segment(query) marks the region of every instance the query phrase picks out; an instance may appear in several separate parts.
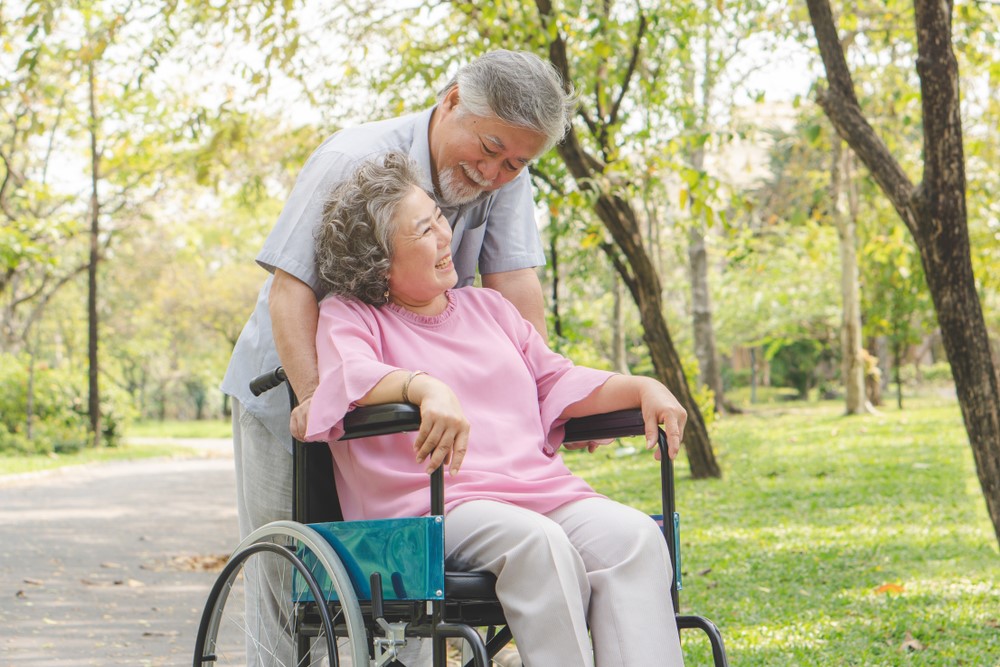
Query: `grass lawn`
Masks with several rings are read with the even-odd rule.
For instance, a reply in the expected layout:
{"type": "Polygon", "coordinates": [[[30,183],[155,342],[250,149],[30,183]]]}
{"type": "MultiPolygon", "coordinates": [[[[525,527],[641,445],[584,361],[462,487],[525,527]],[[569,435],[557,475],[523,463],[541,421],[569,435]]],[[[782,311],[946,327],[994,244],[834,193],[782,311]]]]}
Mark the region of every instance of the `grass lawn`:
{"type": "MultiPolygon", "coordinates": [[[[719,420],[712,427],[714,448],[725,473],[722,480],[691,481],[683,453],[677,464],[677,506],[682,515],[683,612],[705,615],[721,627],[733,667],[877,666],[1000,667],[1000,559],[957,405],[951,399],[909,399],[903,412],[887,406],[880,415],[844,418],[841,403],[778,403],[719,420]]],[[[569,465],[603,493],[651,512],[658,511],[658,466],[637,441],[639,454],[619,457],[615,446],[565,454],[569,465]]],[[[0,475],[103,460],[172,455],[181,449],[168,443],[171,437],[229,437],[228,422],[171,423],[153,422],[130,428],[129,437],[164,437],[165,444],[126,446],[55,457],[0,457],[0,475]]],[[[683,634],[688,667],[712,664],[709,643],[695,630],[683,634]]]]}
{"type": "MultiPolygon", "coordinates": [[[[1000,558],[957,405],[953,401],[909,400],[903,412],[890,407],[877,416],[843,417],[841,403],[790,403],[716,421],[712,440],[725,474],[722,480],[691,481],[682,454],[677,467],[684,587],[681,593],[682,612],[705,615],[721,627],[733,667],[873,666],[1000,666],[1000,558]]],[[[567,461],[600,491],[651,512],[658,511],[658,474],[651,457],[637,444],[640,455],[616,457],[612,449],[567,454],[567,461]]],[[[697,630],[684,632],[688,666],[712,664],[708,643],[697,630]]]]}
{"type": "Polygon", "coordinates": [[[170,441],[177,438],[231,438],[231,422],[227,420],[199,421],[143,421],[130,425],[126,438],[143,438],[143,443],[125,443],[119,446],[96,449],[86,449],[73,453],[27,455],[4,452],[0,453],[0,475],[31,473],[67,466],[102,462],[182,455],[198,455],[192,449],[170,441]]]}
{"type": "Polygon", "coordinates": [[[194,452],[193,450],[175,445],[167,444],[150,444],[134,445],[130,444],[117,447],[105,447],[98,449],[87,449],[72,453],[28,455],[7,453],[0,453],[0,476],[45,471],[67,466],[123,460],[176,456],[194,452]]]}
{"type": "Polygon", "coordinates": [[[228,439],[232,437],[232,429],[231,420],[227,419],[189,421],[167,420],[162,421],[148,420],[140,421],[130,425],[126,434],[126,438],[223,438],[228,439]]]}

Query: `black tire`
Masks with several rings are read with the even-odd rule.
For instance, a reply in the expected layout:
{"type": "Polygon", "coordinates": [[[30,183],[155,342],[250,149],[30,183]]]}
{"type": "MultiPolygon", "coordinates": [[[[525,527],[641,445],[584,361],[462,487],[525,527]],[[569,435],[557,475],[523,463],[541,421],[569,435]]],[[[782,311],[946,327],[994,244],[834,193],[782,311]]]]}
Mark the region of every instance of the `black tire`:
{"type": "Polygon", "coordinates": [[[369,664],[367,635],[353,586],[342,564],[329,544],[309,527],[293,522],[270,523],[249,536],[235,551],[214,585],[202,616],[195,647],[194,666],[255,665],[262,667],[278,667],[306,665],[364,667],[369,664]],[[315,600],[332,600],[336,603],[318,604],[315,600]]]}

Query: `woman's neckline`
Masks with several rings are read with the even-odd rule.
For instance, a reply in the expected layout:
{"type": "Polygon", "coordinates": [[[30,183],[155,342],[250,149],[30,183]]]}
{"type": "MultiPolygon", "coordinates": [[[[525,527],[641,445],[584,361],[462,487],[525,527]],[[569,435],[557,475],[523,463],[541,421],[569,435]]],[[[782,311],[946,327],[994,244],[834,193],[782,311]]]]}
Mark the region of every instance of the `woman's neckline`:
{"type": "Polygon", "coordinates": [[[447,303],[442,311],[436,314],[429,315],[420,313],[409,309],[404,306],[391,302],[386,303],[384,307],[403,318],[418,324],[429,325],[434,325],[442,323],[448,319],[456,307],[456,301],[452,289],[447,289],[444,293],[447,299],[447,303]]]}

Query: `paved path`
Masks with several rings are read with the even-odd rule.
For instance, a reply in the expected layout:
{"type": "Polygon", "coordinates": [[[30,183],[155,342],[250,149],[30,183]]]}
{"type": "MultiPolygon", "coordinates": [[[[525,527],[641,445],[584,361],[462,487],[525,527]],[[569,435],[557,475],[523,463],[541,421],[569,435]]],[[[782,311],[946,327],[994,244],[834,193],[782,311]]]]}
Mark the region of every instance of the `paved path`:
{"type": "Polygon", "coordinates": [[[74,467],[43,474],[0,478],[0,667],[63,667],[91,665],[171,666],[190,665],[201,608],[216,574],[202,568],[214,565],[237,544],[232,457],[228,448],[209,446],[197,458],[149,460],[74,467]]]}

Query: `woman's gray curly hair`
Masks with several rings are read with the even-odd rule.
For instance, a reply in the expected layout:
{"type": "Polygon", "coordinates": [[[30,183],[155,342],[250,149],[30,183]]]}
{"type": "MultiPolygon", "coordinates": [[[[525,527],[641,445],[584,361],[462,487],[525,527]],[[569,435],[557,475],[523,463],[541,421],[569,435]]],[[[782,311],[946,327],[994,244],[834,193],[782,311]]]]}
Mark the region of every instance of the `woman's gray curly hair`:
{"type": "Polygon", "coordinates": [[[385,304],[389,269],[392,256],[393,219],[397,206],[411,191],[414,186],[421,187],[417,166],[406,156],[400,153],[388,153],[382,158],[361,164],[352,175],[332,190],[324,205],[321,223],[315,233],[316,246],[315,264],[321,289],[325,293],[356,299],[368,304],[379,306],[385,304]]]}

